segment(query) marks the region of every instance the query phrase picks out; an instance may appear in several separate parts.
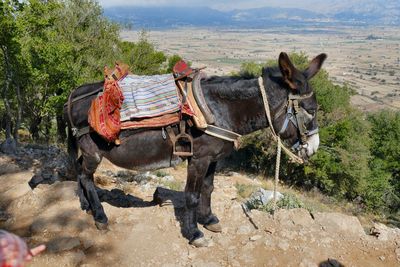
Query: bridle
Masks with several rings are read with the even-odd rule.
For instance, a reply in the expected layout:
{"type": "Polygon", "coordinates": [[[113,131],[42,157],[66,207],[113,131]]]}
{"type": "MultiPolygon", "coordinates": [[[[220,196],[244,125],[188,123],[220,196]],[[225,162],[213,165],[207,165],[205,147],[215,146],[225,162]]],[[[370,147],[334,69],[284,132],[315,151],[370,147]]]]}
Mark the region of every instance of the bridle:
{"type": "Polygon", "coordinates": [[[307,122],[307,118],[311,116],[307,114],[307,111],[298,105],[301,100],[307,99],[313,96],[315,93],[311,92],[307,94],[300,95],[289,93],[287,102],[275,113],[274,120],[283,115],[286,110],[285,119],[278,134],[279,135],[283,134],[287,129],[290,121],[298,131],[300,135],[300,137],[296,143],[290,149],[297,151],[301,149],[301,146],[307,145],[307,137],[312,135],[318,133],[319,129],[318,128],[308,131],[306,126],[307,122]]]}
{"type": "Polygon", "coordinates": [[[309,98],[313,96],[313,92],[304,95],[300,95],[289,93],[287,102],[276,112],[274,119],[275,119],[281,116],[286,112],[285,119],[278,134],[275,131],[272,121],[268,100],[263,82],[263,78],[260,76],[258,80],[264,104],[264,106],[271,132],[275,140],[280,143],[280,135],[284,133],[288,127],[289,121],[295,126],[301,136],[298,140],[290,149],[283,145],[283,144],[279,144],[288,156],[294,161],[300,163],[304,163],[304,160],[297,155],[292,152],[292,151],[300,152],[307,149],[307,137],[312,135],[318,133],[318,128],[308,131],[306,125],[308,116],[303,108],[298,105],[301,100],[309,98]]]}

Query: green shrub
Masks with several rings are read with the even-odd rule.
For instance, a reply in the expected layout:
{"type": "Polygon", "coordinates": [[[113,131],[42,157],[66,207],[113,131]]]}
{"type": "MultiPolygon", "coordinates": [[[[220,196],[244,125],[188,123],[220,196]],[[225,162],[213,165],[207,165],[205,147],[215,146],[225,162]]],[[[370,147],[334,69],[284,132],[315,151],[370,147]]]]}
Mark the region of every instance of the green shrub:
{"type": "Polygon", "coordinates": [[[370,179],[374,189],[373,192],[379,195],[379,203],[384,203],[393,211],[400,211],[400,127],[400,112],[399,112],[385,110],[380,112],[369,115],[368,119],[372,126],[370,134],[372,140],[371,153],[373,157],[371,161],[371,167],[376,174],[370,179]]]}
{"type": "MultiPolygon", "coordinates": [[[[303,202],[299,199],[293,194],[288,193],[284,193],[282,198],[278,201],[276,203],[276,208],[279,209],[289,209],[302,208],[306,208],[306,207],[303,202]]],[[[274,211],[274,204],[272,200],[265,205],[263,205],[261,201],[257,199],[253,199],[255,200],[250,200],[246,202],[246,205],[250,210],[255,209],[262,211],[268,212],[270,213],[274,211]]]]}

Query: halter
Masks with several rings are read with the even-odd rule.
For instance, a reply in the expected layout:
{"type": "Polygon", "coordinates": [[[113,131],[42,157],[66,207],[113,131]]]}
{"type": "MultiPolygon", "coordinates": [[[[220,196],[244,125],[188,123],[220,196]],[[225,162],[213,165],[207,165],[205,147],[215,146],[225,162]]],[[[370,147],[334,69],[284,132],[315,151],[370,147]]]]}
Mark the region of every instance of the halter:
{"type": "Polygon", "coordinates": [[[313,130],[307,131],[305,118],[307,116],[304,109],[299,106],[299,101],[312,97],[314,93],[310,91],[310,93],[302,95],[298,95],[290,93],[288,96],[288,100],[286,104],[280,108],[275,115],[275,119],[282,115],[286,108],[286,114],[285,119],[279,132],[278,131],[278,135],[283,134],[286,130],[290,121],[298,130],[300,134],[300,140],[295,143],[292,147],[293,150],[297,150],[300,145],[304,145],[306,142],[308,137],[314,134],[318,133],[319,129],[317,128],[313,130]]]}
{"type": "Polygon", "coordinates": [[[299,151],[304,147],[306,143],[307,137],[312,135],[318,132],[318,128],[311,131],[308,131],[305,124],[305,112],[299,105],[299,100],[307,99],[313,95],[313,92],[303,95],[296,95],[291,93],[289,94],[287,103],[280,108],[274,117],[276,118],[280,116],[286,111],[286,115],[285,120],[277,135],[275,131],[272,122],[268,99],[266,94],[266,90],[263,83],[263,78],[260,76],[258,80],[266,114],[270,126],[269,128],[274,138],[278,143],[278,147],[281,146],[285,153],[294,161],[301,164],[305,161],[290,150],[294,150],[299,151]],[[299,131],[300,135],[300,140],[295,144],[290,149],[280,143],[280,134],[286,131],[289,122],[292,122],[299,131]]]}

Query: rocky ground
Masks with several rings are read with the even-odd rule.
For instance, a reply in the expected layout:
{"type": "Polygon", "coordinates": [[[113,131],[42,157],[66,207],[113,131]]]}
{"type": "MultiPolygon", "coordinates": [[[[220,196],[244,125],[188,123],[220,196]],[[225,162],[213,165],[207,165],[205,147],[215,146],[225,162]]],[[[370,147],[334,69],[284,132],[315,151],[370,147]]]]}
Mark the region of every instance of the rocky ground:
{"type": "Polygon", "coordinates": [[[400,266],[400,231],[376,223],[371,236],[370,229],[364,229],[357,218],[339,213],[308,212],[304,209],[280,210],[274,216],[260,211],[244,212],[235,187],[236,183],[260,185],[258,181],[237,173],[216,176],[213,197],[213,209],[220,219],[223,226],[223,233],[213,233],[203,229],[205,235],[210,241],[210,247],[193,248],[181,234],[181,225],[184,215],[184,204],[180,190],[185,182],[185,170],[183,166],[177,169],[169,169],[145,175],[140,175],[120,169],[104,161],[96,174],[96,183],[104,189],[100,196],[110,221],[110,232],[101,232],[96,229],[92,217],[80,210],[79,202],[75,192],[77,182],[65,180],[68,173],[65,154],[57,148],[30,147],[23,148],[16,156],[0,155],[0,227],[25,237],[30,247],[45,242],[48,248],[46,252],[33,260],[30,266],[298,266],[400,266]],[[153,192],[161,185],[163,197],[169,200],[162,206],[151,205],[153,192]],[[41,183],[33,191],[28,183],[36,173],[35,180],[41,183]]]}

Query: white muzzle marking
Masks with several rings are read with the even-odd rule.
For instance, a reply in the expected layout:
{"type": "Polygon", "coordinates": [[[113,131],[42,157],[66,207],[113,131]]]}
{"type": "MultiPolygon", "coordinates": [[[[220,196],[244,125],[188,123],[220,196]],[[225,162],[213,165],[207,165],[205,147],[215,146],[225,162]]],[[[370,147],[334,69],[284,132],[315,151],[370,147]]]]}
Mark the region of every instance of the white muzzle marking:
{"type": "Polygon", "coordinates": [[[307,141],[307,145],[306,152],[307,156],[310,157],[314,154],[315,154],[319,146],[320,139],[319,138],[319,134],[317,133],[310,136],[309,137],[307,141]]]}

